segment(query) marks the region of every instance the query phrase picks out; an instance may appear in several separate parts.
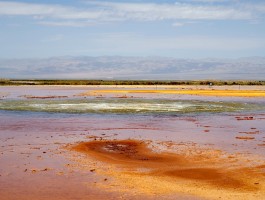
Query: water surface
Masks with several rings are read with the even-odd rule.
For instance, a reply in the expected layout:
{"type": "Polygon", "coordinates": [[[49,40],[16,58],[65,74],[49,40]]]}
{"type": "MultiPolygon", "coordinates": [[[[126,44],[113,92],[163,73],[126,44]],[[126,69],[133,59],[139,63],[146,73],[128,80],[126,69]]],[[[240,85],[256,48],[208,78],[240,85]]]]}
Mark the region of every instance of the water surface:
{"type": "Polygon", "coordinates": [[[0,110],[23,111],[45,112],[62,113],[106,113],[131,114],[135,113],[148,114],[175,114],[198,113],[210,113],[233,112],[256,111],[260,111],[265,110],[265,104],[261,103],[246,102],[214,101],[190,100],[183,100],[161,99],[125,99],[106,98],[102,99],[63,99],[52,100],[34,99],[4,100],[0,101],[0,110]]]}

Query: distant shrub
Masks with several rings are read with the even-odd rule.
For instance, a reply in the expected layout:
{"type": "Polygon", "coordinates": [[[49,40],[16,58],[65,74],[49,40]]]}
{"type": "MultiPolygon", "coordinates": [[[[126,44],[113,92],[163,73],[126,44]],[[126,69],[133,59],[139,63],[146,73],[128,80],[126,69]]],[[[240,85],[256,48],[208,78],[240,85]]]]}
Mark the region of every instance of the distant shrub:
{"type": "Polygon", "coordinates": [[[265,81],[232,81],[208,80],[192,81],[180,81],[176,80],[172,81],[162,81],[152,80],[148,81],[140,80],[90,80],[15,80],[3,79],[4,78],[0,79],[0,85],[210,85],[211,82],[213,86],[214,85],[265,85],[265,81]]]}

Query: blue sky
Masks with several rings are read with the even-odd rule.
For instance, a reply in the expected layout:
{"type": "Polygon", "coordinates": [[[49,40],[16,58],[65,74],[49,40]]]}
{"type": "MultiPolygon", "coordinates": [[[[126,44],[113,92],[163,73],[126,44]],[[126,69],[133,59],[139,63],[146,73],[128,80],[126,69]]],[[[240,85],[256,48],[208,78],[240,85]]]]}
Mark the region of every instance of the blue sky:
{"type": "Polygon", "coordinates": [[[233,58],[255,56],[265,56],[265,0],[260,0],[174,0],[155,1],[147,0],[124,1],[118,0],[114,1],[80,0],[28,0],[0,1],[0,58],[41,58],[61,56],[159,56],[182,58],[233,58]]]}

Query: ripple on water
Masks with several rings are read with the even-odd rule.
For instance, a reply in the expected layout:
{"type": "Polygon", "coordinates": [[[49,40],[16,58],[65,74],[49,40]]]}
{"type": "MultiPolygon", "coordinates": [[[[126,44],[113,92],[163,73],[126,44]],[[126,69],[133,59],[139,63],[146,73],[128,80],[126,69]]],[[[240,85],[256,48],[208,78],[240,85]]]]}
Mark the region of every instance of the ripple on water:
{"type": "Polygon", "coordinates": [[[219,112],[226,112],[249,111],[256,111],[265,110],[265,105],[263,104],[235,102],[201,101],[195,100],[180,100],[158,99],[115,99],[108,98],[104,99],[88,99],[48,100],[38,99],[16,100],[5,100],[0,102],[0,110],[36,111],[47,112],[74,113],[122,113],[126,114],[131,113],[165,113],[169,114],[184,113],[199,113],[206,112],[210,113],[219,112]]]}

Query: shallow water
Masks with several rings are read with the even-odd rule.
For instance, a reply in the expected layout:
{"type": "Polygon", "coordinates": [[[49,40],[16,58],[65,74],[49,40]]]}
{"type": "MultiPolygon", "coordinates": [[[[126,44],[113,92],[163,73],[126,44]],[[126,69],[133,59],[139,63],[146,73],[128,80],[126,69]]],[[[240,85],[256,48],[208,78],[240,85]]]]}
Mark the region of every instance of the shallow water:
{"type": "Polygon", "coordinates": [[[174,114],[197,113],[209,113],[232,112],[257,111],[265,111],[265,103],[241,102],[213,101],[191,100],[182,100],[160,99],[123,99],[106,98],[102,99],[82,99],[46,100],[41,99],[13,100],[4,100],[0,101],[0,110],[23,111],[45,112],[64,113],[94,113],[131,114],[135,113],[148,114],[174,114]]]}

